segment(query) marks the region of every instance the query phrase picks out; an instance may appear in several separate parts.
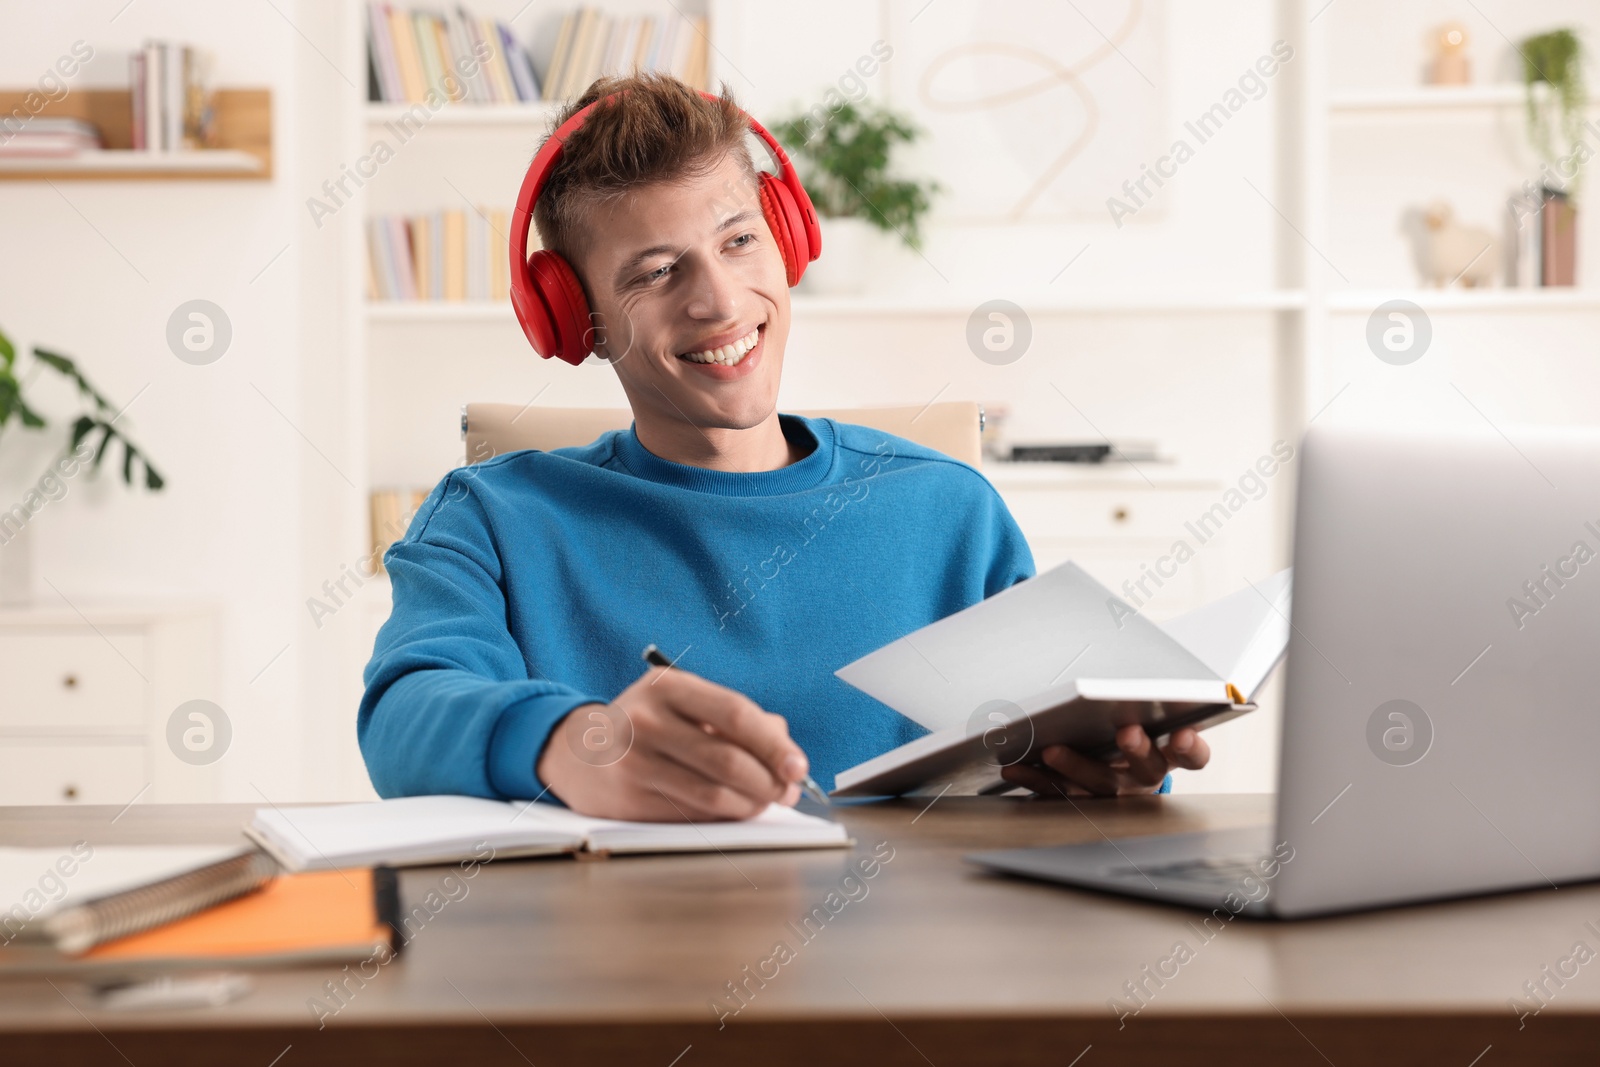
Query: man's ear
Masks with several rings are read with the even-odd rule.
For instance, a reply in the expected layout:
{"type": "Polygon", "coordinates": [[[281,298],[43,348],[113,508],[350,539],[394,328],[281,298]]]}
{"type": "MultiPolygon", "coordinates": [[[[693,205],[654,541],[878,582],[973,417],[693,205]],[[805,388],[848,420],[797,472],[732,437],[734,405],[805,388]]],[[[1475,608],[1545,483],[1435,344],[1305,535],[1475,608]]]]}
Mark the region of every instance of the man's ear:
{"type": "Polygon", "coordinates": [[[593,309],[591,304],[590,317],[591,324],[589,338],[595,354],[613,365],[622,361],[632,351],[636,336],[631,317],[623,310],[619,308],[609,315],[603,315],[593,309]]]}

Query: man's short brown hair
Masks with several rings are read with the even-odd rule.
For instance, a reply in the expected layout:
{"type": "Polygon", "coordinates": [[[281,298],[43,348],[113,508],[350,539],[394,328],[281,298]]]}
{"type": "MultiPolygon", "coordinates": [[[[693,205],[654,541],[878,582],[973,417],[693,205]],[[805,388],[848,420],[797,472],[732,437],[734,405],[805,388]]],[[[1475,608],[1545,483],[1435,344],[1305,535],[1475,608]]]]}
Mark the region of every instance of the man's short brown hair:
{"type": "Polygon", "coordinates": [[[680,181],[702,175],[731,154],[754,182],[757,172],[746,143],[748,122],[725,83],[714,101],[672,76],[650,72],[597,79],[578,99],[565,106],[554,120],[552,131],[589,103],[619,93],[596,108],[566,143],[561,158],[546,181],[534,209],[534,223],[543,246],[574,262],[573,254],[581,244],[585,210],[643,184],[680,181]]]}

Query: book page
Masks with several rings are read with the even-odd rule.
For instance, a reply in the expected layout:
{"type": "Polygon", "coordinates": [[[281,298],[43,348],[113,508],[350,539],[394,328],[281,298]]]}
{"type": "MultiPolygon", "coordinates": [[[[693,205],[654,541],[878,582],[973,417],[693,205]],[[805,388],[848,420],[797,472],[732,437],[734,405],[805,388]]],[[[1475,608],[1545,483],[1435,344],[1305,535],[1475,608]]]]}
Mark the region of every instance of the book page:
{"type": "Polygon", "coordinates": [[[581,834],[518,812],[525,804],[467,796],[439,795],[408,797],[361,803],[258,809],[246,832],[293,869],[325,869],[338,866],[395,865],[450,861],[470,857],[480,842],[501,851],[542,846],[575,848],[581,843],[581,834]]]}
{"type": "Polygon", "coordinates": [[[1164,631],[1179,642],[1222,679],[1237,686],[1247,699],[1253,699],[1285,652],[1289,636],[1290,605],[1292,590],[1292,569],[1287,569],[1161,625],[1164,631]]]}
{"type": "Polygon", "coordinates": [[[897,640],[835,671],[835,675],[933,732],[970,722],[995,700],[1020,704],[1042,691],[1081,678],[1145,678],[1210,679],[1218,676],[1203,661],[1070,561],[897,640]]]}

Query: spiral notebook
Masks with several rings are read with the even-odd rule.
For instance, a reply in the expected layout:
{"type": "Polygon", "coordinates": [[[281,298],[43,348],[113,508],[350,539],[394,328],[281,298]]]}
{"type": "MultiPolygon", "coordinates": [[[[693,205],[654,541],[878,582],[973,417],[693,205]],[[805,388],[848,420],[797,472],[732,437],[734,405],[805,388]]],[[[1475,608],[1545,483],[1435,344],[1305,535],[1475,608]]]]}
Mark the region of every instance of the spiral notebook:
{"type": "Polygon", "coordinates": [[[278,871],[277,865],[268,855],[247,846],[94,846],[84,841],[54,848],[0,848],[0,901],[11,902],[0,916],[0,944],[47,945],[65,954],[79,954],[98,944],[171,922],[263,887],[278,871]]]}

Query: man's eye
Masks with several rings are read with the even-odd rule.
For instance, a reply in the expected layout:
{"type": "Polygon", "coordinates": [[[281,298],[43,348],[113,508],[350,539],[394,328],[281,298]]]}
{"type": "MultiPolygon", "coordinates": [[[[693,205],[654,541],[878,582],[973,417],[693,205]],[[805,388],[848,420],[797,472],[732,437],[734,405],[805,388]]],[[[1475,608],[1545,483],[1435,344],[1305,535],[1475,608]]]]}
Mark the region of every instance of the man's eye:
{"type": "Polygon", "coordinates": [[[733,239],[730,243],[736,247],[743,247],[752,242],[756,239],[754,233],[744,233],[733,239]]]}
{"type": "Polygon", "coordinates": [[[666,264],[654,271],[650,272],[643,276],[643,281],[648,283],[657,281],[665,277],[672,267],[672,264],[666,264]]]}

